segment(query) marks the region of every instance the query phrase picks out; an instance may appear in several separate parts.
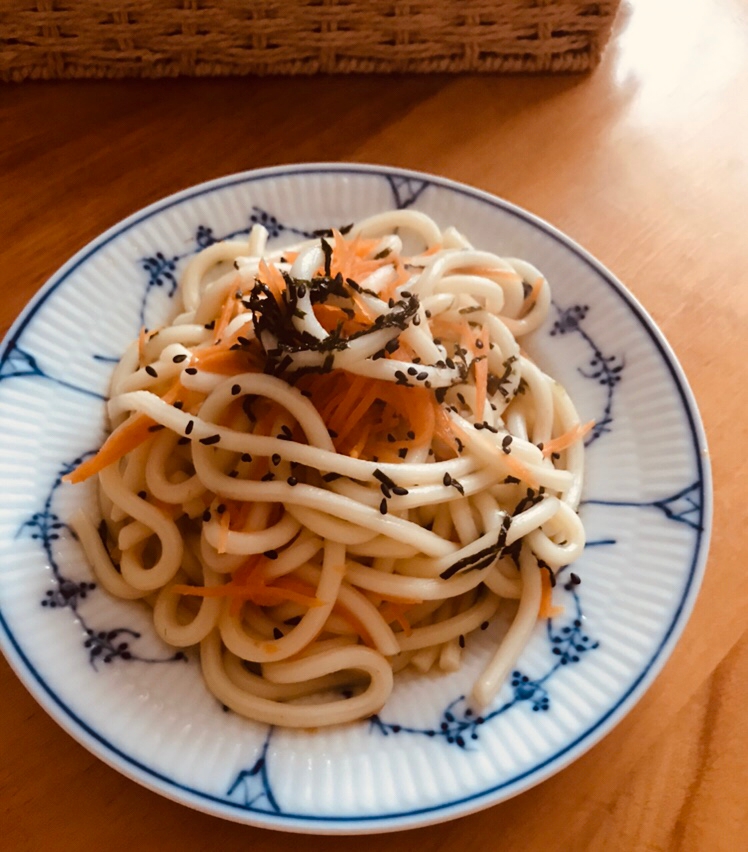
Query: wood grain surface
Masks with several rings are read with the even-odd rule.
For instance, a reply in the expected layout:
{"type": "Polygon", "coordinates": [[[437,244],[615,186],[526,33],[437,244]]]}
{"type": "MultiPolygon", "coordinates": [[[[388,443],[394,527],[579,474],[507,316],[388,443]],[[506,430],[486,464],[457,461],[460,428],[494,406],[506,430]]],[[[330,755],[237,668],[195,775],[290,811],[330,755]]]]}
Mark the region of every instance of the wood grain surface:
{"type": "MultiPolygon", "coordinates": [[[[586,77],[391,77],[34,83],[0,88],[0,332],[4,332],[29,298],[70,255],[120,218],[175,190],[228,173],[273,164],[318,160],[384,163],[435,172],[501,195],[552,222],[587,248],[627,284],[667,335],[693,387],[708,432],[715,487],[714,535],[704,584],[688,627],[666,667],[640,703],[612,733],[569,768],[518,798],[449,824],[383,837],[357,838],[358,850],[485,850],[742,850],[748,848],[748,602],[746,498],[748,283],[748,14],[742,0],[639,0],[623,4],[603,65],[586,77]]],[[[71,739],[39,708],[4,662],[0,663],[0,848],[9,850],[230,849],[338,851],[350,847],[345,838],[298,837],[230,824],[172,803],[119,776],[71,739]]]]}

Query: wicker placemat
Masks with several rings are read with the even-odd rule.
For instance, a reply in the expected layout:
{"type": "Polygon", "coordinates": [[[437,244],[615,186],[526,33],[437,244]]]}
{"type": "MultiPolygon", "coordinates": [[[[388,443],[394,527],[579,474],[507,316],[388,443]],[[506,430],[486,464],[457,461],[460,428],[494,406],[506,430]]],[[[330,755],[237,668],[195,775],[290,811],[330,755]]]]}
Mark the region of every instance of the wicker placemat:
{"type": "Polygon", "coordinates": [[[618,0],[603,2],[572,0],[435,0],[428,2],[403,2],[396,0],[183,0],[0,0],[0,80],[36,78],[266,74],[295,74],[404,71],[415,72],[580,72],[596,65],[610,31],[618,0]]]}

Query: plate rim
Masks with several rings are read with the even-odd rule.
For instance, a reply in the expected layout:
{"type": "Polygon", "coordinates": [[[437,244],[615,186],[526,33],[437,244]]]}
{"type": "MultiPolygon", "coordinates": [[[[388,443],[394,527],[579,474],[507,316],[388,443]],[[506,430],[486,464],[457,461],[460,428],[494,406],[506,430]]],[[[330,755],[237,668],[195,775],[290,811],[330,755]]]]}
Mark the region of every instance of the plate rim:
{"type": "Polygon", "coordinates": [[[624,301],[657,348],[675,385],[692,438],[700,487],[702,527],[696,533],[691,562],[684,587],[665,634],[649,660],[615,704],[573,740],[538,764],[487,789],[443,803],[394,813],[363,816],[321,816],[251,811],[242,805],[186,786],[128,755],[86,723],[42,678],[12,633],[0,607],[0,646],[15,674],[48,715],[95,756],[125,776],[160,795],[203,812],[240,823],[293,832],[323,834],[377,833],[425,826],[475,812],[525,792],[565,768],[599,742],[635,706],[665,666],[692,613],[706,567],[712,528],[713,502],[711,467],[705,431],[694,395],[684,371],[669,342],[639,301],[611,271],[567,234],[526,209],[477,187],[425,172],[376,164],[309,162],[242,171],[190,186],[149,204],[117,222],[83,246],[53,274],[30,299],[0,342],[0,368],[5,363],[17,340],[44,302],[74,271],[109,242],[158,213],[208,193],[251,182],[318,173],[401,177],[420,181],[480,200],[533,226],[577,256],[624,301]]]}

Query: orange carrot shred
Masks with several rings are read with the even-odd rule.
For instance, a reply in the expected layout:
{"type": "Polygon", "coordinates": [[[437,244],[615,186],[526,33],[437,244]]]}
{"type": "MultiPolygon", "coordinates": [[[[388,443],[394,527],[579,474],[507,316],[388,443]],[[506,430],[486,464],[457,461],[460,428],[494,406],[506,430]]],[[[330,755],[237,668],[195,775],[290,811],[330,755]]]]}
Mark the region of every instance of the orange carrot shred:
{"type": "MultiPolygon", "coordinates": [[[[75,484],[82,482],[122,458],[152,436],[151,427],[157,424],[155,420],[143,414],[134,414],[111,433],[97,453],[92,457],[83,462],[74,470],[62,477],[64,482],[75,484]]],[[[178,379],[165,394],[161,397],[163,401],[170,404],[176,401],[182,389],[178,379]]]]}
{"type": "Polygon", "coordinates": [[[556,452],[566,449],[581,439],[593,428],[595,421],[591,420],[584,424],[577,424],[565,433],[553,439],[543,446],[542,455],[547,457],[556,452]]]}
{"type": "Polygon", "coordinates": [[[542,619],[552,618],[559,615],[564,611],[562,607],[553,605],[552,600],[552,586],[549,573],[545,569],[541,569],[541,599],[539,608],[538,617],[542,619]]]}
{"type": "Polygon", "coordinates": [[[483,326],[479,335],[476,339],[475,379],[476,395],[476,417],[482,419],[487,397],[488,369],[488,358],[489,338],[487,326],[483,326]],[[477,341],[480,341],[481,346],[477,347],[477,341]]]}
{"type": "Polygon", "coordinates": [[[217,548],[216,546],[217,553],[222,554],[226,553],[227,549],[231,518],[229,510],[227,508],[220,517],[219,526],[219,538],[217,548]]]}

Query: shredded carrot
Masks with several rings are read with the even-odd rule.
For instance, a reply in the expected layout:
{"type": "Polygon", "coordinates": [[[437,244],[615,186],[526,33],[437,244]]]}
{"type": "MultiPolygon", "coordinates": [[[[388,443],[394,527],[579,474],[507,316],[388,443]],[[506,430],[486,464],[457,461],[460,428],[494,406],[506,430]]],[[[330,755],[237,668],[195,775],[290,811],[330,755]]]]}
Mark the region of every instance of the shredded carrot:
{"type": "Polygon", "coordinates": [[[196,351],[191,358],[190,365],[206,371],[223,375],[235,375],[246,372],[259,372],[252,358],[248,357],[246,352],[238,350],[229,350],[222,347],[218,349],[212,347],[209,349],[196,351]]]}
{"type": "Polygon", "coordinates": [[[333,228],[333,237],[334,241],[330,267],[331,275],[341,274],[344,280],[348,278],[358,281],[364,278],[373,272],[386,262],[386,257],[379,260],[369,259],[365,257],[380,243],[378,239],[364,239],[359,236],[350,241],[345,239],[337,230],[333,228]]]}
{"type": "Polygon", "coordinates": [[[523,308],[521,315],[523,317],[527,315],[535,304],[539,296],[544,280],[542,276],[538,276],[538,277],[533,284],[530,292],[524,301],[523,308]]]}
{"type": "Polygon", "coordinates": [[[235,295],[235,288],[232,286],[223,304],[219,318],[215,325],[214,334],[214,343],[220,342],[227,327],[232,317],[237,301],[235,295]]]}
{"type": "Polygon", "coordinates": [[[433,399],[433,408],[435,415],[435,426],[434,435],[448,447],[456,453],[458,452],[458,445],[456,433],[458,430],[456,426],[436,399],[433,399]]]}
{"type": "Polygon", "coordinates": [[[348,336],[368,328],[371,324],[369,316],[355,310],[353,317],[349,316],[340,307],[322,304],[316,304],[312,307],[316,318],[327,332],[333,332],[339,328],[348,336]]]}
{"type": "Polygon", "coordinates": [[[493,279],[498,278],[505,278],[517,280],[521,277],[512,269],[501,269],[476,266],[467,266],[460,269],[460,273],[486,277],[493,279]]]}
{"type": "MultiPolygon", "coordinates": [[[[111,433],[97,453],[92,457],[83,462],[74,470],[62,477],[64,482],[76,484],[84,481],[122,458],[152,436],[151,427],[156,426],[156,421],[142,414],[134,414],[111,433]]],[[[160,399],[170,404],[177,400],[183,390],[178,379],[160,399]]]]}
{"type": "Polygon", "coordinates": [[[412,627],[405,614],[410,607],[400,603],[392,602],[388,602],[379,610],[380,614],[385,621],[390,624],[394,621],[398,623],[406,636],[410,636],[413,631],[412,627]]]}
{"type": "Polygon", "coordinates": [[[281,577],[270,586],[260,582],[253,584],[243,584],[232,581],[223,585],[207,587],[193,586],[177,584],[171,588],[175,593],[188,596],[229,598],[240,601],[249,601],[260,607],[272,607],[290,601],[310,608],[320,606],[324,603],[319,600],[313,587],[293,577],[281,577]]]}
{"type": "Polygon", "coordinates": [[[563,611],[563,607],[554,606],[552,602],[552,586],[549,573],[544,569],[539,569],[541,572],[541,581],[542,587],[538,618],[552,618],[560,615],[563,611]]]}
{"type": "Polygon", "coordinates": [[[595,421],[591,420],[584,424],[578,424],[563,434],[553,439],[543,446],[542,455],[547,457],[554,453],[568,448],[582,438],[593,428],[595,421]]]}
{"type": "Polygon", "coordinates": [[[387,301],[395,295],[396,290],[410,280],[411,275],[406,269],[402,260],[398,257],[395,261],[395,269],[396,275],[388,285],[384,288],[380,294],[382,300],[387,301]]]}
{"type": "Polygon", "coordinates": [[[217,553],[222,554],[226,553],[227,549],[231,518],[230,512],[227,507],[221,516],[219,524],[219,538],[217,548],[216,547],[217,553]]]}
{"type": "Polygon", "coordinates": [[[487,327],[483,326],[479,335],[476,339],[476,360],[474,361],[476,397],[476,417],[482,419],[487,397],[489,336],[487,327]],[[481,346],[477,348],[477,341],[480,341],[481,346]]]}
{"type": "Polygon", "coordinates": [[[144,360],[144,354],[145,346],[148,340],[147,333],[145,326],[141,326],[139,333],[138,340],[138,366],[142,365],[144,360]]]}
{"type": "Polygon", "coordinates": [[[511,452],[503,456],[504,462],[511,473],[515,477],[526,483],[530,487],[537,487],[537,482],[533,473],[525,464],[515,457],[511,452]]]}
{"type": "Polygon", "coordinates": [[[345,620],[350,625],[354,632],[358,634],[366,645],[370,647],[375,647],[375,643],[370,633],[363,622],[350,610],[338,600],[333,607],[332,612],[345,620]]]}
{"type": "Polygon", "coordinates": [[[261,277],[261,281],[268,287],[279,305],[282,305],[283,301],[282,295],[286,288],[285,280],[283,276],[276,266],[272,263],[268,263],[264,259],[259,262],[259,272],[261,277]]]}

